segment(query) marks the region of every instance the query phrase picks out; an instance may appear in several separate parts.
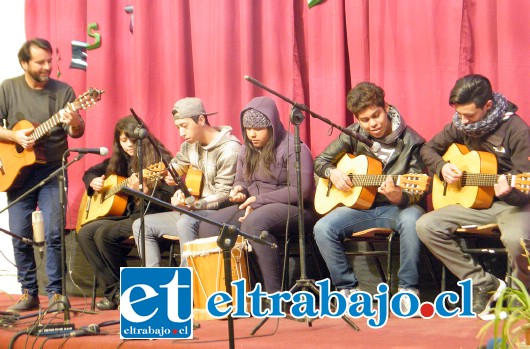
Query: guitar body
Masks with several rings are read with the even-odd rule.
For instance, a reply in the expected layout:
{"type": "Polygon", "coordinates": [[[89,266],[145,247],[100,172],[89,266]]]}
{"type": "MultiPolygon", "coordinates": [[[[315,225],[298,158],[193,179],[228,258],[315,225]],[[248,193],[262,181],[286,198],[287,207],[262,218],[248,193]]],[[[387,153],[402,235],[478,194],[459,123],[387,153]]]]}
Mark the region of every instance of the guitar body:
{"type": "MultiPolygon", "coordinates": [[[[26,178],[28,167],[36,163],[45,163],[43,149],[37,145],[31,149],[25,149],[17,143],[2,141],[0,141],[0,192],[4,192],[10,189],[15,189],[20,187],[26,178]]],[[[13,127],[12,131],[17,131],[23,129],[32,128],[35,126],[30,122],[25,120],[21,120],[13,127]]]]}
{"type": "MultiPolygon", "coordinates": [[[[317,212],[321,214],[327,213],[340,204],[349,207],[357,209],[367,209],[371,207],[377,193],[377,187],[369,186],[353,186],[352,191],[346,192],[342,191],[333,186],[328,188],[330,181],[329,179],[320,178],[317,185],[314,204],[317,212]]],[[[359,175],[373,174],[377,175],[382,173],[382,164],[378,160],[362,155],[357,157],[350,154],[345,154],[337,164],[337,168],[347,174],[361,174],[359,175]]]]}
{"type": "Polygon", "coordinates": [[[189,191],[191,195],[196,198],[200,198],[202,193],[203,185],[203,174],[201,170],[194,168],[190,166],[187,171],[185,180],[185,184],[189,191]]]}
{"type": "Polygon", "coordinates": [[[118,193],[113,195],[106,195],[109,191],[124,181],[127,178],[115,175],[110,175],[106,180],[105,178],[103,189],[98,193],[96,193],[92,196],[88,196],[86,192],[83,195],[79,209],[76,227],[77,233],[81,227],[87,223],[99,218],[107,216],[121,216],[125,212],[128,199],[127,195],[118,193]]]}
{"type": "MultiPolygon", "coordinates": [[[[458,204],[462,205],[463,207],[481,209],[490,207],[493,201],[494,194],[494,190],[493,186],[462,186],[461,182],[456,182],[448,185],[444,189],[444,182],[435,174],[433,182],[433,192],[432,194],[433,208],[438,209],[449,205],[458,204]]],[[[497,174],[497,161],[495,156],[491,153],[478,151],[470,151],[466,146],[459,144],[452,144],[443,156],[444,160],[449,161],[456,166],[463,172],[471,173],[490,174],[497,174]]]]}

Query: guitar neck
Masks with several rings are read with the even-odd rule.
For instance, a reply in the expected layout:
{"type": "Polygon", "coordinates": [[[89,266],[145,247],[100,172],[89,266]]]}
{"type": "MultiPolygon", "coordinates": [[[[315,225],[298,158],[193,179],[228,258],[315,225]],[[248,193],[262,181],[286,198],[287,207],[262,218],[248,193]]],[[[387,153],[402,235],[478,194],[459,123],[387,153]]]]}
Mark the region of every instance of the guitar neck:
{"type": "Polygon", "coordinates": [[[120,191],[127,185],[129,178],[126,178],[126,179],[117,184],[105,193],[104,198],[104,200],[116,194],[120,191]]]}
{"type": "MultiPolygon", "coordinates": [[[[497,182],[500,175],[498,174],[490,174],[474,173],[470,173],[464,172],[460,181],[462,186],[473,186],[490,187],[494,186],[497,182]]],[[[513,187],[511,183],[516,176],[512,175],[506,175],[507,180],[509,184],[513,187]]]]}
{"type": "Polygon", "coordinates": [[[38,126],[33,130],[32,134],[35,140],[39,139],[45,135],[55,126],[61,124],[60,118],[62,113],[68,113],[73,112],[78,110],[80,108],[76,105],[76,101],[72,103],[68,103],[67,106],[56,113],[49,119],[45,121],[45,122],[38,126]]]}
{"type": "MultiPolygon", "coordinates": [[[[370,175],[352,174],[347,174],[355,187],[380,186],[386,179],[389,175],[370,175]]],[[[394,182],[395,183],[399,183],[400,175],[390,175],[394,182]]]]}
{"type": "MultiPolygon", "coordinates": [[[[143,177],[148,181],[152,181],[156,180],[160,178],[160,174],[162,170],[161,167],[161,163],[160,163],[149,166],[150,167],[142,170],[143,177]]],[[[107,191],[104,196],[104,200],[116,194],[122,190],[128,183],[132,176],[123,180],[117,184],[107,191]]]]}

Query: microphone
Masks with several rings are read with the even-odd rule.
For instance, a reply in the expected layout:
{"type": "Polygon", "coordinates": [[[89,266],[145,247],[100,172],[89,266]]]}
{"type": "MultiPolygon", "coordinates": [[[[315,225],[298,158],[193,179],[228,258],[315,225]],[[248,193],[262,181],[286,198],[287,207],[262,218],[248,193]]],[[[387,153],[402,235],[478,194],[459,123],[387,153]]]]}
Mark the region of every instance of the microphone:
{"type": "Polygon", "coordinates": [[[92,335],[96,335],[100,333],[100,329],[99,325],[95,324],[91,324],[87,326],[81,326],[78,330],[70,332],[69,336],[72,337],[87,336],[92,335]]]}
{"type": "Polygon", "coordinates": [[[70,152],[76,152],[81,154],[85,154],[89,153],[94,154],[98,154],[102,156],[106,156],[108,153],[108,148],[104,147],[99,147],[101,148],[72,148],[67,150],[70,152]]]}
{"type": "Polygon", "coordinates": [[[219,204],[223,203],[228,200],[229,200],[229,197],[223,196],[209,202],[204,199],[196,200],[192,202],[195,210],[206,210],[208,206],[208,204],[215,204],[215,203],[219,204]]]}
{"type": "Polygon", "coordinates": [[[41,260],[43,257],[43,247],[45,243],[45,234],[44,223],[41,211],[34,211],[32,214],[33,237],[33,242],[35,246],[39,247],[39,253],[41,260]]]}

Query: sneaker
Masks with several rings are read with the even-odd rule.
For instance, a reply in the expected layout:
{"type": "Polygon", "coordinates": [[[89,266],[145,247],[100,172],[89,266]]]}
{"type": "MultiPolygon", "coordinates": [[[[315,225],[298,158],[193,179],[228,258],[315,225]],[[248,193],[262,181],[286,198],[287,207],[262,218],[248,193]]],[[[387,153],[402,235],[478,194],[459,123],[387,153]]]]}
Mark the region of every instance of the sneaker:
{"type": "Polygon", "coordinates": [[[477,314],[480,319],[488,321],[494,319],[495,315],[490,312],[494,303],[499,297],[502,291],[506,286],[505,282],[496,278],[495,277],[493,285],[484,287],[473,286],[473,312],[477,314]]]}
{"type": "Polygon", "coordinates": [[[49,312],[60,312],[64,310],[65,308],[65,302],[68,308],[70,308],[70,304],[68,298],[56,292],[51,292],[53,293],[48,296],[49,301],[48,304],[49,312]]]}
{"type": "Polygon", "coordinates": [[[96,308],[99,310],[105,311],[110,310],[114,310],[118,308],[120,306],[115,301],[106,297],[104,298],[96,304],[96,308]]]}
{"type": "Polygon", "coordinates": [[[23,294],[16,304],[7,308],[8,313],[9,312],[21,312],[35,310],[39,308],[40,302],[38,296],[34,296],[29,294],[27,289],[25,289],[23,294]]]}
{"type": "Polygon", "coordinates": [[[338,290],[338,292],[342,294],[348,301],[350,304],[350,296],[355,293],[358,292],[362,291],[361,290],[359,287],[355,287],[353,288],[346,288],[338,290]]]}
{"type": "MultiPolygon", "coordinates": [[[[404,314],[409,314],[411,309],[411,302],[409,297],[401,297],[400,300],[400,311],[404,314]]],[[[403,292],[414,293],[419,299],[420,295],[419,290],[416,288],[398,288],[398,293],[403,292]]],[[[421,317],[420,311],[420,307],[416,312],[411,315],[411,317],[421,317]]]]}

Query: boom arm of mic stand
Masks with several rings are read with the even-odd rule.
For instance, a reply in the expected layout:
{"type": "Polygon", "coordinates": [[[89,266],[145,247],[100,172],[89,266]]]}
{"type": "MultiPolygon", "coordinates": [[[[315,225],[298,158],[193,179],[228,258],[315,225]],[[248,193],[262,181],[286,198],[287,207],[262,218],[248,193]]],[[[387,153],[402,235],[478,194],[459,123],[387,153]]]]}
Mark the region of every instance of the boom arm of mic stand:
{"type": "Polygon", "coordinates": [[[346,128],[340,126],[334,123],[328,119],[310,110],[306,105],[298,103],[290,99],[267,87],[257,80],[245,74],[244,79],[269,92],[275,95],[285,101],[293,105],[293,107],[299,109],[308,113],[312,116],[339,130],[344,133],[357,140],[367,145],[372,148],[375,142],[368,138],[358,133],[352,131],[346,128]]]}
{"type": "MultiPolygon", "coordinates": [[[[182,208],[171,204],[157,198],[152,197],[141,192],[130,188],[126,186],[121,189],[123,193],[147,200],[155,204],[165,208],[185,214],[199,220],[215,226],[221,229],[227,225],[215,221],[188,210],[182,208]]],[[[234,226],[230,228],[234,230],[239,234],[243,236],[248,239],[264,245],[269,245],[272,249],[277,248],[277,245],[264,240],[260,238],[241,231],[239,228],[234,226]]]]}
{"type": "Polygon", "coordinates": [[[29,245],[36,246],[35,242],[31,239],[20,236],[13,233],[5,229],[1,228],[0,227],[0,231],[27,244],[29,245]]]}

